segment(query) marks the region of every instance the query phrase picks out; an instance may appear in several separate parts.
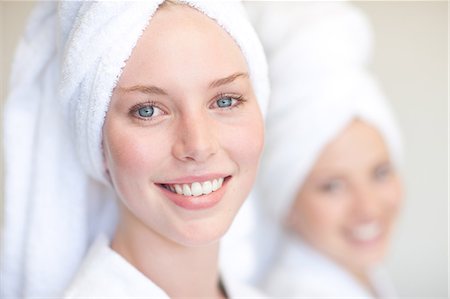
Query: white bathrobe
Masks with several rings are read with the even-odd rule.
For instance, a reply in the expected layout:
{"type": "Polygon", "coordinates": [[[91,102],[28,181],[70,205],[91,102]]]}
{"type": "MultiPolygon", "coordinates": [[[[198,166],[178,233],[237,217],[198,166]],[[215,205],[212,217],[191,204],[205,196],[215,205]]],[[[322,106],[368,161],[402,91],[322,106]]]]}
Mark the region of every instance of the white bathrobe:
{"type": "Polygon", "coordinates": [[[284,242],[280,252],[278,261],[276,261],[268,277],[266,277],[264,288],[268,296],[281,297],[310,298],[356,298],[360,299],[385,298],[396,298],[395,291],[383,269],[379,268],[375,269],[369,273],[369,277],[374,290],[378,296],[375,297],[345,269],[332,260],[308,245],[300,239],[291,237],[284,242]]]}
{"type": "MultiPolygon", "coordinates": [[[[159,287],[116,252],[110,248],[108,239],[104,235],[100,235],[93,244],[85,258],[74,279],[64,294],[64,298],[152,298],[169,298],[169,296],[159,287]]],[[[230,298],[261,298],[266,297],[257,290],[239,283],[224,273],[221,274],[226,292],[230,298]]]]}

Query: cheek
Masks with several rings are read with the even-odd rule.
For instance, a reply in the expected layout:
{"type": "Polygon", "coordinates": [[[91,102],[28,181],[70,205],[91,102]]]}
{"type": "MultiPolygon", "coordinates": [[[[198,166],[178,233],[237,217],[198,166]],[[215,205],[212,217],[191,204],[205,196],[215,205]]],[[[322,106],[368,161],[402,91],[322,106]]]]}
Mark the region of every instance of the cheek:
{"type": "Polygon", "coordinates": [[[322,239],[329,240],[342,226],[345,222],[345,210],[342,203],[338,203],[339,199],[335,199],[325,198],[316,194],[305,194],[303,198],[298,198],[296,206],[294,208],[296,215],[297,230],[302,231],[302,234],[307,235],[312,239],[322,242],[322,239]]]}
{"type": "Polygon", "coordinates": [[[264,127],[262,118],[258,110],[258,113],[252,114],[251,117],[227,130],[221,132],[223,142],[222,143],[223,146],[232,157],[235,162],[239,164],[241,170],[250,171],[256,173],[258,163],[262,153],[264,142],[264,127]]]}
{"type": "Polygon", "coordinates": [[[116,186],[121,186],[126,184],[131,181],[134,183],[147,179],[152,174],[151,170],[157,165],[157,161],[161,161],[161,148],[163,145],[155,140],[158,136],[147,136],[141,130],[123,129],[125,126],[110,124],[104,130],[105,136],[104,141],[106,165],[113,180],[116,186]]]}
{"type": "Polygon", "coordinates": [[[386,200],[386,208],[389,214],[393,216],[394,217],[396,216],[400,207],[402,203],[403,197],[403,189],[402,184],[399,178],[396,177],[386,185],[383,189],[383,196],[386,200]]]}
{"type": "Polygon", "coordinates": [[[128,173],[133,173],[140,172],[143,168],[143,167],[147,162],[144,153],[147,152],[145,144],[126,134],[120,136],[117,133],[116,136],[112,137],[108,140],[108,146],[107,164],[110,168],[110,171],[114,172],[118,171],[128,173]]]}

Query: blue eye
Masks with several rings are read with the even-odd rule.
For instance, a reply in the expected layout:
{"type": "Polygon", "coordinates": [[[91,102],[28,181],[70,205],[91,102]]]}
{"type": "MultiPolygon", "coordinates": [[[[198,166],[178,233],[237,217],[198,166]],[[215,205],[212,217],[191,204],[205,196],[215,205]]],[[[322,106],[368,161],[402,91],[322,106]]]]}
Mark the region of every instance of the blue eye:
{"type": "Polygon", "coordinates": [[[143,121],[152,121],[153,124],[155,120],[160,120],[162,116],[164,116],[168,114],[166,111],[161,108],[160,109],[160,104],[151,102],[147,102],[143,103],[140,103],[130,108],[129,113],[130,117],[143,121]]]}
{"type": "Polygon", "coordinates": [[[138,112],[139,116],[145,118],[149,118],[153,116],[154,112],[154,107],[152,106],[144,106],[146,107],[139,108],[137,112],[138,112]]]}
{"type": "Polygon", "coordinates": [[[233,101],[234,99],[230,97],[226,96],[224,97],[222,97],[216,101],[218,107],[222,108],[231,107],[233,105],[233,101]]]}

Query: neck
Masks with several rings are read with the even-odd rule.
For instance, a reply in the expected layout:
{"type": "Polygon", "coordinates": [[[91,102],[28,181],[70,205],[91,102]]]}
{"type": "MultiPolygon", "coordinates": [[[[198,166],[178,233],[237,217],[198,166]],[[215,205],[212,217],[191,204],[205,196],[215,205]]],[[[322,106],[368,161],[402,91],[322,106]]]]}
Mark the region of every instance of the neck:
{"type": "Polygon", "coordinates": [[[136,219],[131,220],[122,209],[121,216],[121,220],[118,226],[111,244],[112,249],[121,255],[154,283],[167,293],[169,297],[173,298],[180,297],[189,297],[196,298],[200,297],[217,298],[224,298],[219,286],[219,279],[218,260],[219,246],[218,242],[204,246],[192,247],[181,245],[159,234],[136,219]],[[129,221],[133,221],[131,225],[129,221]]]}
{"type": "Polygon", "coordinates": [[[366,269],[353,269],[351,272],[357,280],[360,283],[367,289],[374,298],[378,298],[378,295],[369,276],[368,270],[366,269]]]}

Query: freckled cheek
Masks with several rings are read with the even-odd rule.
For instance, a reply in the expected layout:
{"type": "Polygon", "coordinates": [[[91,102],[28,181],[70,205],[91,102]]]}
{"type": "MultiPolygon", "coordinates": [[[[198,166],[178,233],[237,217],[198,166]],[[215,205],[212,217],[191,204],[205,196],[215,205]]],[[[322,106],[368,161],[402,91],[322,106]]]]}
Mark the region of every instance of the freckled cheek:
{"type": "Polygon", "coordinates": [[[152,166],[156,165],[157,161],[160,157],[155,152],[156,146],[150,142],[151,138],[147,138],[144,134],[134,133],[131,129],[127,132],[123,132],[111,135],[107,140],[108,153],[107,162],[110,172],[113,177],[122,179],[123,180],[137,180],[141,178],[147,178],[151,173],[152,166]]]}
{"type": "Polygon", "coordinates": [[[234,161],[244,168],[256,172],[259,160],[262,153],[264,142],[264,128],[262,120],[258,118],[253,121],[249,121],[245,123],[231,127],[226,130],[222,130],[220,134],[222,137],[222,146],[231,154],[234,161]]]}

